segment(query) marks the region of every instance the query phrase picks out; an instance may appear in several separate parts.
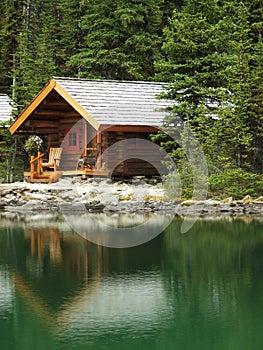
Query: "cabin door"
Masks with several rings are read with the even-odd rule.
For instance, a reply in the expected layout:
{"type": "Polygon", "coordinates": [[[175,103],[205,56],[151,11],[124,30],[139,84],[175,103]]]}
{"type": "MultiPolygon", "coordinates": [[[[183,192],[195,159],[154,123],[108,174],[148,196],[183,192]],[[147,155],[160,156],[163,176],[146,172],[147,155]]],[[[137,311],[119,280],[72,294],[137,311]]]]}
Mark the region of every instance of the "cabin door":
{"type": "Polygon", "coordinates": [[[69,129],[64,129],[65,135],[63,143],[62,164],[63,171],[64,170],[75,170],[78,164],[82,151],[82,147],[81,142],[82,138],[81,133],[82,132],[81,128],[77,125],[69,129]]]}

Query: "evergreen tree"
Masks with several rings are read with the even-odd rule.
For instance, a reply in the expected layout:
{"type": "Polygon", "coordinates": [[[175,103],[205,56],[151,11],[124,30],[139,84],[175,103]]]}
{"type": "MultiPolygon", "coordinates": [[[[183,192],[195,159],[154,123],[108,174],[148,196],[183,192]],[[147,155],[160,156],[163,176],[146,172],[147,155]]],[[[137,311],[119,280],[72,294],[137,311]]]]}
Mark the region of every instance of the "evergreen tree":
{"type": "Polygon", "coordinates": [[[259,41],[255,45],[254,54],[254,58],[252,64],[252,75],[250,83],[251,94],[250,97],[249,120],[250,122],[249,127],[253,136],[252,143],[252,151],[250,157],[251,162],[253,167],[252,169],[256,172],[263,173],[263,80],[262,76],[263,68],[263,37],[260,33],[259,41]]]}
{"type": "Polygon", "coordinates": [[[54,54],[55,63],[57,67],[57,71],[59,75],[64,76],[73,76],[77,73],[75,67],[72,68],[68,63],[68,62],[72,56],[78,53],[80,49],[84,47],[84,42],[81,24],[82,17],[85,13],[86,7],[86,3],[90,3],[85,0],[58,0],[55,8],[55,12],[56,20],[55,29],[53,33],[53,37],[49,37],[55,47],[54,54]]]}
{"type": "Polygon", "coordinates": [[[87,3],[86,8],[86,13],[82,19],[82,28],[85,34],[85,42],[79,53],[73,56],[69,62],[70,66],[74,67],[81,77],[117,79],[132,79],[139,80],[150,79],[154,73],[154,60],[158,55],[159,49],[161,44],[162,14],[159,6],[162,0],[153,1],[149,0],[141,1],[115,0],[111,1],[107,0],[95,0],[87,3]]]}
{"type": "Polygon", "coordinates": [[[19,35],[16,51],[14,55],[16,63],[15,67],[11,71],[15,81],[13,86],[14,96],[17,106],[17,111],[18,113],[27,105],[43,86],[51,77],[55,73],[56,69],[53,56],[54,56],[54,47],[51,40],[51,30],[53,22],[52,12],[52,8],[49,1],[37,0],[28,0],[24,9],[23,25],[19,35]]]}
{"type": "Polygon", "coordinates": [[[23,155],[19,146],[17,137],[13,137],[8,130],[9,122],[0,122],[0,179],[6,182],[10,182],[23,179],[23,155]]]}
{"type": "Polygon", "coordinates": [[[257,22],[262,22],[262,16],[256,16],[254,12],[254,4],[235,1],[227,5],[226,10],[230,18],[229,23],[231,27],[233,44],[232,47],[232,72],[231,77],[228,82],[228,88],[231,92],[231,97],[234,107],[231,112],[227,121],[230,124],[225,126],[225,131],[229,125],[233,135],[227,139],[223,132],[222,136],[226,142],[236,165],[250,171],[262,171],[263,167],[261,153],[262,155],[263,133],[262,131],[263,123],[262,115],[258,112],[262,107],[262,74],[258,73],[262,70],[262,46],[260,36],[260,30],[255,30],[261,28],[257,22]]]}
{"type": "MultiPolygon", "coordinates": [[[[13,16],[20,18],[20,27],[15,38],[15,42],[12,46],[12,65],[8,65],[8,76],[13,79],[8,81],[7,85],[12,85],[13,97],[16,102],[18,107],[17,112],[19,113],[30,101],[45,83],[54,75],[72,75],[73,71],[67,67],[66,62],[73,54],[77,52],[81,40],[80,25],[80,15],[85,6],[85,0],[61,0],[57,1],[51,0],[25,0],[19,8],[13,10],[13,16]]],[[[3,57],[6,57],[7,48],[2,46],[3,57]]],[[[5,31],[10,34],[6,26],[5,31]]],[[[7,11],[11,11],[7,7],[7,11]]]]}
{"type": "Polygon", "coordinates": [[[253,171],[262,173],[263,169],[263,79],[262,75],[263,67],[263,4],[261,0],[254,0],[253,2],[246,0],[246,5],[249,9],[249,17],[250,29],[249,34],[252,44],[250,49],[251,55],[251,59],[249,63],[250,69],[250,75],[249,88],[250,92],[248,113],[249,117],[249,126],[252,136],[252,149],[249,155],[249,157],[253,171]]]}
{"type": "Polygon", "coordinates": [[[0,90],[7,93],[11,86],[15,81],[14,77],[12,76],[11,72],[16,66],[16,59],[15,55],[18,42],[19,38],[19,34],[21,31],[23,19],[23,1],[17,0],[4,0],[1,5],[1,11],[2,9],[0,40],[1,43],[0,48],[0,63],[1,67],[0,72],[0,82],[1,80],[0,90]]]}
{"type": "Polygon", "coordinates": [[[3,36],[4,32],[5,20],[6,10],[7,4],[6,0],[0,2],[0,14],[2,14],[2,16],[0,16],[0,83],[1,81],[0,88],[0,92],[7,92],[8,84],[6,77],[6,72],[4,71],[5,61],[5,51],[3,45],[3,36]]]}
{"type": "MultiPolygon", "coordinates": [[[[159,79],[171,82],[166,95],[174,101],[171,114],[165,122],[168,128],[173,129],[178,123],[178,118],[189,126],[203,146],[211,171],[219,171],[226,167],[242,166],[247,169],[252,169],[250,156],[253,149],[254,132],[251,127],[252,115],[249,115],[252,94],[251,87],[251,72],[252,44],[250,36],[249,8],[242,3],[234,0],[230,2],[222,2],[215,0],[188,0],[181,10],[175,10],[169,25],[165,30],[164,58],[155,65],[160,70],[159,79]]],[[[172,150],[171,155],[177,159],[181,159],[181,152],[176,144],[172,148],[173,142],[169,139],[163,139],[163,145],[165,149],[172,150]]],[[[159,138],[164,136],[160,133],[159,138]]]]}
{"type": "MultiPolygon", "coordinates": [[[[166,95],[174,101],[171,114],[165,122],[167,127],[178,125],[178,119],[181,119],[179,124],[186,123],[191,128],[203,146],[209,162],[217,166],[215,158],[220,155],[215,149],[221,150],[217,140],[219,121],[226,112],[229,95],[226,85],[229,73],[225,68],[231,64],[231,57],[225,54],[229,39],[229,33],[224,31],[226,25],[222,11],[216,0],[206,1],[189,0],[181,10],[175,10],[169,26],[164,29],[165,39],[163,47],[165,55],[163,59],[155,64],[161,73],[157,74],[158,80],[171,81],[166,95]]],[[[170,156],[181,159],[181,153],[176,146],[170,156]]],[[[169,138],[166,145],[163,141],[163,146],[172,150],[172,142],[169,138]]]]}

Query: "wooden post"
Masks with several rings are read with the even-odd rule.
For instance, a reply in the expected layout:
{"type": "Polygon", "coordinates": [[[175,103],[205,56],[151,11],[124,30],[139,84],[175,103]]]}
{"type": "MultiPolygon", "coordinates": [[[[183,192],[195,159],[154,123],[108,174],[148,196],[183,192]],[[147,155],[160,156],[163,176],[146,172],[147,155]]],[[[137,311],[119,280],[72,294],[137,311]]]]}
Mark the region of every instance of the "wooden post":
{"type": "Polygon", "coordinates": [[[38,156],[37,163],[37,175],[40,175],[42,171],[41,162],[42,164],[41,152],[38,151],[38,153],[37,158],[38,156]]]}
{"type": "Polygon", "coordinates": [[[38,153],[37,157],[31,156],[30,161],[30,174],[31,180],[34,179],[38,178],[42,175],[40,175],[42,166],[41,167],[42,162],[42,159],[41,159],[44,155],[43,153],[39,152],[38,153]],[[35,163],[37,160],[37,168],[35,173],[35,163]]]}
{"type": "Polygon", "coordinates": [[[34,179],[35,178],[34,165],[34,156],[31,156],[30,165],[30,175],[31,179],[34,179]]]}
{"type": "Polygon", "coordinates": [[[102,151],[101,136],[101,132],[98,132],[97,134],[96,141],[98,150],[98,154],[97,159],[95,166],[95,169],[100,169],[101,167],[101,159],[102,151]]]}

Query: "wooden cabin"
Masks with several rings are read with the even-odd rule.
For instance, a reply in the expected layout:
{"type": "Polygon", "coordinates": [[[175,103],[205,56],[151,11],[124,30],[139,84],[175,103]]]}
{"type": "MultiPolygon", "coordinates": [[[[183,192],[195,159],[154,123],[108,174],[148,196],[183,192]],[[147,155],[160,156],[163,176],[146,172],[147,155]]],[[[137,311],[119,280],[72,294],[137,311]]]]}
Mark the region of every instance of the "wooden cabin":
{"type": "Polygon", "coordinates": [[[161,162],[163,157],[157,146],[150,141],[150,134],[157,132],[167,112],[166,108],[171,105],[170,101],[156,98],[164,89],[164,83],[128,81],[87,80],[71,78],[52,78],[10,127],[11,134],[34,134],[47,138],[47,145],[46,156],[51,148],[58,147],[62,148],[62,158],[60,162],[60,170],[65,173],[74,172],[78,174],[86,174],[107,175],[121,177],[128,177],[136,175],[144,175],[149,176],[158,175],[163,167],[161,162]]]}
{"type": "MultiPolygon", "coordinates": [[[[8,126],[6,125],[10,125],[11,121],[13,108],[13,104],[11,98],[6,94],[0,93],[0,130],[5,130],[8,126]]],[[[3,134],[0,131],[0,147],[6,148],[5,147],[5,142],[3,134]]],[[[4,162],[6,158],[6,156],[5,152],[0,152],[0,162],[4,162]]]]}
{"type": "Polygon", "coordinates": [[[11,98],[6,94],[1,93],[0,96],[0,123],[5,122],[7,122],[11,120],[12,116],[13,104],[11,98]]]}

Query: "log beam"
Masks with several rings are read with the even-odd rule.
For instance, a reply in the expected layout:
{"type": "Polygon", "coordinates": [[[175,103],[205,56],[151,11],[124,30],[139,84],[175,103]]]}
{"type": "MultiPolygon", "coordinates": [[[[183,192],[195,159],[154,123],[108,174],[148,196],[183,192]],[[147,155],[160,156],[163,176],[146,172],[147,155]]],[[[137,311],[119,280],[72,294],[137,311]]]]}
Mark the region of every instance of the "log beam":
{"type": "Polygon", "coordinates": [[[58,122],[54,121],[40,120],[28,120],[25,124],[26,127],[37,128],[57,128],[58,126],[58,122]]]}

